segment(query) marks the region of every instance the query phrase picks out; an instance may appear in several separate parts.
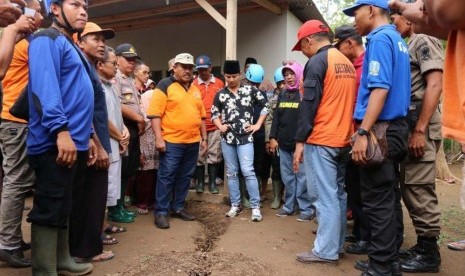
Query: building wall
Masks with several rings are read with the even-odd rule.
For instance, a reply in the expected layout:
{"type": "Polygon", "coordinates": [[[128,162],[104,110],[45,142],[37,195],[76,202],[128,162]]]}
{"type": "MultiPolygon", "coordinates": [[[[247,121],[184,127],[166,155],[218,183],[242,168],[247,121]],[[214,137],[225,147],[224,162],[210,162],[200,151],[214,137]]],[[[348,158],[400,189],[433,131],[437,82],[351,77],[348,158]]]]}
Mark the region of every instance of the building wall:
{"type": "MultiPolygon", "coordinates": [[[[203,54],[209,55],[212,59],[215,66],[222,66],[225,58],[225,30],[212,19],[208,19],[191,22],[183,22],[178,24],[155,26],[151,28],[119,32],[114,39],[108,41],[109,45],[114,47],[121,43],[132,43],[141,57],[150,67],[152,71],[167,70],[167,61],[179,53],[187,52],[197,56],[203,54]]],[[[301,53],[291,53],[290,51],[295,43],[297,30],[301,23],[292,13],[286,11],[281,17],[267,11],[238,14],[237,56],[242,68],[247,57],[255,57],[265,70],[266,78],[273,80],[274,70],[281,65],[282,61],[290,58],[298,61],[305,60],[301,53]]]]}

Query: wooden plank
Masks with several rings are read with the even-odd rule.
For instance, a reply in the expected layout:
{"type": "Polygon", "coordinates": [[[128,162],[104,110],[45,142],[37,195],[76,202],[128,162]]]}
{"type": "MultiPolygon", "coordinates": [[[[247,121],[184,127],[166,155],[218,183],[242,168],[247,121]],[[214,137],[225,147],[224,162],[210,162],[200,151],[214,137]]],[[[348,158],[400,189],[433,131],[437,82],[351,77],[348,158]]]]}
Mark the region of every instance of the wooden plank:
{"type": "Polygon", "coordinates": [[[201,6],[214,20],[224,28],[226,29],[226,19],[210,4],[205,0],[195,0],[197,4],[201,6]]]}
{"type": "Polygon", "coordinates": [[[251,1],[262,6],[263,7],[274,13],[278,15],[281,15],[283,12],[282,8],[276,4],[268,0],[249,0],[251,1]]]}
{"type": "MultiPolygon", "coordinates": [[[[137,21],[123,22],[112,22],[100,25],[100,27],[105,28],[111,28],[117,32],[122,31],[149,28],[154,26],[175,24],[179,23],[192,21],[197,20],[212,20],[212,18],[204,13],[199,13],[194,15],[179,17],[151,18],[137,21]]],[[[254,5],[244,6],[238,8],[238,12],[243,13],[251,12],[255,12],[261,9],[261,7],[257,5],[253,4],[254,5]]],[[[221,13],[226,12],[226,9],[220,9],[219,12],[221,13]]]]}
{"type": "MultiPolygon", "coordinates": [[[[116,23],[123,21],[138,20],[149,17],[153,17],[177,13],[190,11],[194,11],[199,9],[199,4],[193,2],[174,5],[169,5],[164,7],[160,7],[152,9],[126,13],[93,18],[91,20],[97,24],[116,23]]],[[[210,0],[211,5],[224,3],[226,0],[210,0]]]]}
{"type": "Polygon", "coordinates": [[[127,0],[91,0],[93,1],[88,1],[90,2],[89,5],[90,8],[95,7],[103,6],[115,3],[126,1],[127,0]]]}

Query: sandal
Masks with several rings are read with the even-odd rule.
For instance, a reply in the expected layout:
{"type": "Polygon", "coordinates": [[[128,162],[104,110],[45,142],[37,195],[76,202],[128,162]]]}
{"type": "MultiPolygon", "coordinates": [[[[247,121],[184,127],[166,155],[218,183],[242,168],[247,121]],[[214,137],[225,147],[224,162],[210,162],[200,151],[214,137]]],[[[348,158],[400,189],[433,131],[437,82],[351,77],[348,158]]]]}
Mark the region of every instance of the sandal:
{"type": "Polygon", "coordinates": [[[102,251],[102,253],[91,258],[85,258],[75,257],[73,258],[76,263],[81,263],[100,262],[107,261],[113,259],[115,255],[114,252],[110,251],[102,251]]]}
{"type": "Polygon", "coordinates": [[[452,242],[447,245],[449,249],[460,251],[465,251],[465,240],[461,240],[461,241],[452,242]]]}
{"type": "Polygon", "coordinates": [[[103,245],[113,245],[118,243],[119,241],[115,238],[109,235],[107,235],[103,233],[101,239],[102,237],[102,241],[103,245]]]}
{"type": "Polygon", "coordinates": [[[126,228],[115,225],[110,224],[105,228],[104,232],[108,234],[113,234],[125,232],[128,230],[126,228]]]}
{"type": "Polygon", "coordinates": [[[148,209],[138,208],[137,210],[138,214],[142,215],[146,215],[150,212],[149,211],[148,209]]]}

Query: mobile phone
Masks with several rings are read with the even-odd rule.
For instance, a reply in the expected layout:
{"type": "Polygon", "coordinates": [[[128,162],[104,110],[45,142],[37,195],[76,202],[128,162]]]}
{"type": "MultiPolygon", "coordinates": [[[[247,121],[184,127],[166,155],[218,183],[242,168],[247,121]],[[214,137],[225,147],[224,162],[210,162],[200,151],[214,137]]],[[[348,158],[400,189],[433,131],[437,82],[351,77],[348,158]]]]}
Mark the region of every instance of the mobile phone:
{"type": "Polygon", "coordinates": [[[26,7],[25,7],[21,10],[23,10],[23,14],[26,16],[35,17],[36,11],[36,10],[26,7]]]}

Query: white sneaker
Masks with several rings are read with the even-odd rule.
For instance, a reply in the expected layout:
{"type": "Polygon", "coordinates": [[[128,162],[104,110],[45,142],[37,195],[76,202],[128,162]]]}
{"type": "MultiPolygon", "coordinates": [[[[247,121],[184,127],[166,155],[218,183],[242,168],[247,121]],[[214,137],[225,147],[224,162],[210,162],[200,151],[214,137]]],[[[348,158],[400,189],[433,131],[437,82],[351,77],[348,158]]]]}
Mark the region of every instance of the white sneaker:
{"type": "Polygon", "coordinates": [[[241,206],[232,206],[230,210],[226,213],[226,217],[234,217],[242,213],[243,210],[241,206]]]}
{"type": "Polygon", "coordinates": [[[263,217],[262,218],[261,212],[259,208],[256,208],[252,209],[252,211],[251,220],[255,222],[259,222],[261,221],[263,217]]]}

